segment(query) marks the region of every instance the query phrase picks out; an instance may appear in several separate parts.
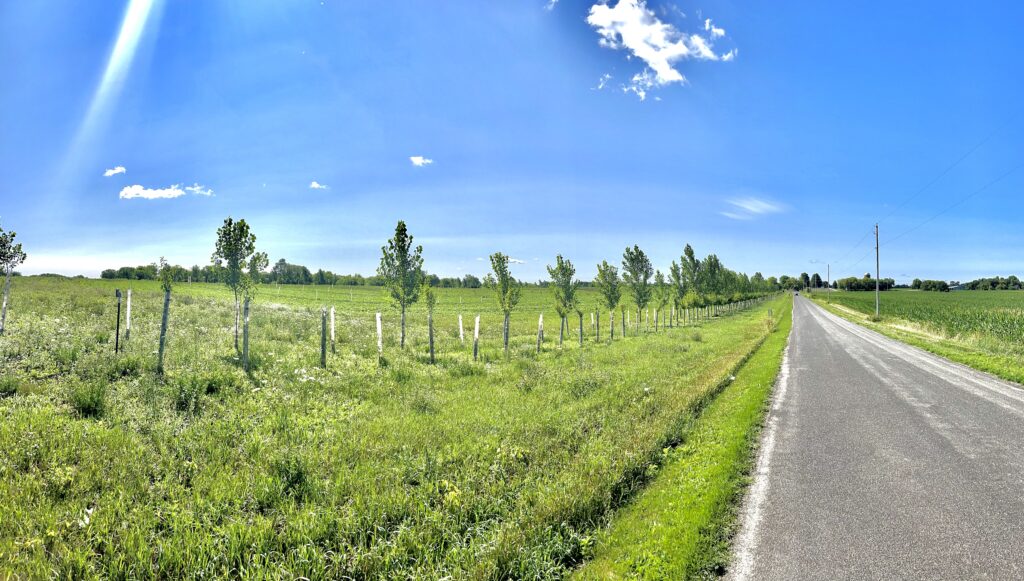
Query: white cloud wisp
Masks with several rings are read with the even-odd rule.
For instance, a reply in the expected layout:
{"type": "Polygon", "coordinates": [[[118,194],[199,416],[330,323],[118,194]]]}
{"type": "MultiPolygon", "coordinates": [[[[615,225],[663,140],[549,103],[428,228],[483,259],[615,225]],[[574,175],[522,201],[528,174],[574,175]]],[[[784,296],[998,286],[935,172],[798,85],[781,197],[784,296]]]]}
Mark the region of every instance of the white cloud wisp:
{"type": "Polygon", "coordinates": [[[410,156],[409,158],[412,164],[416,167],[424,167],[435,162],[431,159],[427,158],[423,156],[410,156]]]}
{"type": "Polygon", "coordinates": [[[714,52],[714,41],[725,36],[725,30],[713,25],[710,19],[704,21],[704,35],[682,33],[671,24],[663,22],[647,6],[645,0],[618,0],[614,5],[609,2],[598,2],[591,6],[587,20],[600,36],[599,43],[602,47],[629,51],[630,58],[635,57],[646,63],[644,70],[634,75],[630,84],[622,87],[623,91],[635,93],[641,100],[645,100],[650,89],[676,83],[685,83],[687,78],[674,67],[676,62],[688,59],[719,61],[732,61],[738,53],[734,50],[721,54],[714,52]]]}
{"type": "Polygon", "coordinates": [[[122,174],[126,173],[126,168],[123,166],[117,166],[113,168],[106,170],[103,175],[105,177],[111,177],[115,175],[122,174]]]}

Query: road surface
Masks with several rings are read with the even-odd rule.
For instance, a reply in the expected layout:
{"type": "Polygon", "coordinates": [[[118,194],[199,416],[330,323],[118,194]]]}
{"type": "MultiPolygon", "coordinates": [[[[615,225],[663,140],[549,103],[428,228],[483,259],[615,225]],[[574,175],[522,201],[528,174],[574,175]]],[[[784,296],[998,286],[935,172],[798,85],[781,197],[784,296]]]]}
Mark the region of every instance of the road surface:
{"type": "Polygon", "coordinates": [[[795,297],[793,330],[764,432],[755,475],[742,512],[730,576],[734,579],[1024,579],[1024,388],[924,352],[834,316],[803,297],[795,297]]]}

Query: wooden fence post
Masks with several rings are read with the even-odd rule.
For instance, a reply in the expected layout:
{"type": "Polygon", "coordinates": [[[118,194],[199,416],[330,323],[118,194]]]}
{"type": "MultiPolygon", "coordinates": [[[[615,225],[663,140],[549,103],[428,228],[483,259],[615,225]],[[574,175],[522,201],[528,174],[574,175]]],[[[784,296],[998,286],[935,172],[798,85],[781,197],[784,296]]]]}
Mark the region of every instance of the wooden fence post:
{"type": "Polygon", "coordinates": [[[320,366],[325,369],[327,365],[326,359],[327,355],[327,311],[326,307],[321,307],[321,331],[320,354],[320,366]]]}
{"type": "Polygon", "coordinates": [[[132,295],[132,289],[127,289],[126,308],[126,328],[125,339],[127,342],[130,338],[131,327],[131,323],[132,301],[131,303],[132,295]]]}
{"type": "Polygon", "coordinates": [[[543,313],[540,313],[538,323],[537,346],[537,353],[540,353],[543,340],[543,313]]]}
{"type": "Polygon", "coordinates": [[[382,328],[382,324],[381,313],[377,311],[376,316],[376,321],[377,341],[379,360],[382,360],[383,356],[383,347],[382,328]]]}
{"type": "MultiPolygon", "coordinates": [[[[164,358],[166,338],[169,315],[169,307],[171,294],[170,291],[165,291],[164,303],[163,307],[159,340],[157,373],[161,375],[164,373],[164,358]]],[[[131,291],[129,289],[128,293],[129,299],[128,316],[130,320],[130,295],[131,291]]],[[[126,328],[126,340],[129,331],[126,328]]]]}
{"type": "Polygon", "coordinates": [[[121,293],[120,289],[116,289],[115,294],[117,302],[117,306],[116,315],[117,317],[115,329],[115,354],[119,353],[120,337],[121,306],[122,293],[121,293]]]}
{"type": "Polygon", "coordinates": [[[333,305],[330,309],[330,334],[331,350],[332,354],[336,353],[336,346],[335,323],[335,308],[333,305]]]}
{"type": "Polygon", "coordinates": [[[475,362],[478,357],[479,327],[480,329],[480,317],[478,314],[475,319],[474,337],[473,346],[473,358],[475,362]]]}
{"type": "Polygon", "coordinates": [[[250,298],[245,298],[243,305],[242,322],[243,342],[242,354],[243,362],[243,367],[246,373],[250,373],[249,342],[249,331],[250,309],[250,298]]]}

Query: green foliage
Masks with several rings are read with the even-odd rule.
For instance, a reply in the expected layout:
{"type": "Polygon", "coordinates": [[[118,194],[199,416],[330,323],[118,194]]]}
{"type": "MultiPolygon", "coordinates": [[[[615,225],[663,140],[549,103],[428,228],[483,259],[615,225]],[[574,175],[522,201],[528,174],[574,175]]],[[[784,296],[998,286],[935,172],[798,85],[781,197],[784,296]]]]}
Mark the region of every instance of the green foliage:
{"type": "Polygon", "coordinates": [[[0,377],[0,397],[12,396],[16,394],[21,384],[20,379],[9,374],[8,376],[0,377]]]}
{"type": "Polygon", "coordinates": [[[201,399],[206,390],[206,385],[201,378],[193,376],[188,376],[177,379],[174,383],[175,387],[175,409],[180,412],[195,415],[199,413],[201,409],[201,399]]]}
{"type": "Polygon", "coordinates": [[[551,279],[554,292],[556,311],[562,319],[578,308],[577,290],[581,282],[575,279],[575,269],[571,261],[564,259],[561,255],[557,255],[555,267],[547,266],[547,271],[551,279]]]}
{"type": "Polygon", "coordinates": [[[624,281],[628,286],[637,309],[642,310],[649,305],[652,293],[651,278],[654,273],[652,264],[648,257],[637,245],[632,248],[627,247],[623,255],[622,267],[624,281]]]}
{"type": "Polygon", "coordinates": [[[399,221],[396,227],[394,237],[387,241],[387,245],[382,248],[382,257],[376,273],[383,278],[385,287],[391,298],[403,309],[414,303],[418,300],[424,276],[423,269],[422,246],[412,247],[413,237],[409,235],[404,221],[399,221]]]}
{"type": "Polygon", "coordinates": [[[27,254],[24,252],[20,243],[15,243],[16,231],[5,232],[0,226],[0,272],[5,274],[10,272],[27,258],[27,254]]]}
{"type": "Polygon", "coordinates": [[[496,296],[499,308],[504,315],[508,316],[519,302],[522,290],[521,285],[512,275],[509,268],[510,260],[508,256],[499,252],[489,256],[492,267],[492,272],[489,279],[489,286],[496,296]]]}
{"type": "Polygon", "coordinates": [[[224,270],[223,283],[234,292],[236,303],[240,294],[250,282],[246,270],[248,266],[248,262],[255,252],[256,236],[251,233],[249,225],[243,219],[235,221],[229,216],[217,232],[217,239],[215,245],[215,251],[211,259],[216,264],[221,266],[224,270]]]}
{"type": "Polygon", "coordinates": [[[594,282],[602,297],[603,304],[609,311],[613,311],[618,305],[621,299],[621,292],[620,281],[618,270],[615,266],[609,265],[606,260],[597,266],[598,272],[594,282]]]}
{"type": "Polygon", "coordinates": [[[83,418],[97,418],[102,417],[106,409],[106,401],[107,383],[102,380],[75,381],[71,389],[69,402],[74,410],[83,418]]]}
{"type": "Polygon", "coordinates": [[[173,280],[172,270],[164,257],[159,257],[159,276],[161,284],[161,289],[165,292],[172,292],[173,280]]]}

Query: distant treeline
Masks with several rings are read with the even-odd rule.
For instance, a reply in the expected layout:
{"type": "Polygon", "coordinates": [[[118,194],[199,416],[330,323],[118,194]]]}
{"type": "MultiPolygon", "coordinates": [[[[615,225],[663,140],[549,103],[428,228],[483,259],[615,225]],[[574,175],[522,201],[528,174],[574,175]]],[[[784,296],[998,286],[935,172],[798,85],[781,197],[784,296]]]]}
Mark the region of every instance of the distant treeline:
{"type": "Polygon", "coordinates": [[[1017,276],[1012,275],[1006,278],[996,277],[979,279],[963,284],[961,288],[968,290],[1021,290],[1024,285],[1017,276]]]}
{"type": "Polygon", "coordinates": [[[914,279],[911,284],[910,288],[918,290],[942,292],[949,292],[951,289],[950,285],[946,281],[936,280],[928,280],[914,279]]]}
{"type": "MultiPolygon", "coordinates": [[[[279,259],[269,271],[261,274],[261,283],[309,285],[370,286],[384,286],[384,279],[379,276],[365,276],[358,274],[336,274],[330,271],[319,269],[314,272],[305,266],[288,263],[285,259],[279,259]]],[[[200,282],[221,283],[225,281],[226,269],[219,265],[213,264],[200,267],[196,265],[188,268],[176,265],[169,267],[173,282],[200,282]]],[[[106,269],[100,274],[103,279],[158,280],[158,265],[152,264],[137,266],[124,266],[117,269],[106,269]]],[[[444,288],[480,288],[483,284],[480,278],[468,274],[462,277],[441,277],[429,274],[426,276],[434,286],[444,288]]]]}
{"type": "MultiPolygon", "coordinates": [[[[850,291],[874,291],[876,288],[876,280],[866,273],[863,278],[850,277],[839,279],[835,282],[834,288],[850,291]]],[[[895,280],[891,278],[878,279],[878,288],[883,291],[889,290],[895,287],[895,280]]]]}

